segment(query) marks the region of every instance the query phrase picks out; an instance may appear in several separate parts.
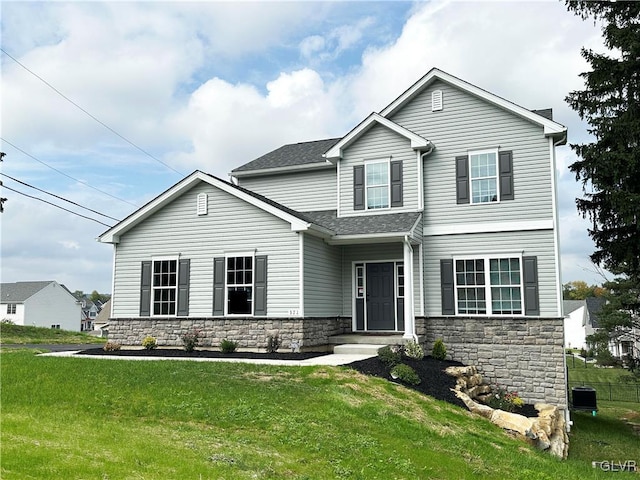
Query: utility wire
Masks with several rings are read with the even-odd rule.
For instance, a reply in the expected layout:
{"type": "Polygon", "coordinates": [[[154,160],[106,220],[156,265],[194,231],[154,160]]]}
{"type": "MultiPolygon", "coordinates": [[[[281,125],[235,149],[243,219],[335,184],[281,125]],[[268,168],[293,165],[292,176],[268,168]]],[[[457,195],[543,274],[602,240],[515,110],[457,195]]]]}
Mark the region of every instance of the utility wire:
{"type": "Polygon", "coordinates": [[[138,208],[138,205],[113,195],[97,188],[84,181],[75,178],[55,168],[41,160],[30,154],[24,150],[15,145],[4,138],[0,137],[0,141],[1,140],[11,146],[25,155],[42,164],[60,174],[72,180],[82,184],[99,192],[110,197],[128,204],[137,208],[138,208]]]}
{"type": "Polygon", "coordinates": [[[91,212],[118,222],[121,220],[115,218],[92,209],[84,206],[73,201],[58,195],[49,192],[29,184],[25,182],[15,178],[3,173],[0,173],[3,176],[28,187],[39,191],[54,197],[72,204],[86,210],[91,212]]]}
{"type": "Polygon", "coordinates": [[[53,203],[35,196],[29,195],[14,189],[6,186],[5,184],[1,187],[19,194],[29,198],[37,200],[55,207],[83,218],[93,221],[109,228],[111,228],[111,225],[109,225],[93,218],[86,216],[65,208],[53,203]]]}
{"type": "Polygon", "coordinates": [[[179,175],[183,176],[184,174],[156,157],[116,131],[111,127],[103,122],[64,94],[40,76],[31,70],[10,54],[0,47],[0,51],[29,73],[34,76],[50,88],[59,95],[84,113],[95,121],[120,138],[130,145],[150,158],[166,167],[179,175]]]}

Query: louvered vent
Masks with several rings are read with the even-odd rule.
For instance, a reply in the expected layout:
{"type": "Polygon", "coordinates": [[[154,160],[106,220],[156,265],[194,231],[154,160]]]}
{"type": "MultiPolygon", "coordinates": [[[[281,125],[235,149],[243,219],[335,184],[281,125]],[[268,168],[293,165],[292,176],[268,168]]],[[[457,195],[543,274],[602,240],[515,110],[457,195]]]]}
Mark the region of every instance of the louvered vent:
{"type": "Polygon", "coordinates": [[[207,215],[208,211],[208,195],[205,193],[200,193],[197,197],[197,215],[207,215]]]}
{"type": "Polygon", "coordinates": [[[443,99],[442,92],[441,90],[437,90],[432,92],[432,111],[439,111],[443,109],[443,99]]]}

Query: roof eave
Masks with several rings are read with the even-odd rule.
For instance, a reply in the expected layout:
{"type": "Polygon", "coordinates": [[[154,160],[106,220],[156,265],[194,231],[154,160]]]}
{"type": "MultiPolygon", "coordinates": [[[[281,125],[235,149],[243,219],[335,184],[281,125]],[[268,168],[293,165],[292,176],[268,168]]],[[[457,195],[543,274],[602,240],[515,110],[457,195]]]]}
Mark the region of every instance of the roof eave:
{"type": "Polygon", "coordinates": [[[262,169],[231,171],[229,175],[236,178],[251,177],[265,176],[282,173],[300,171],[309,171],[333,168],[334,164],[327,160],[323,162],[316,162],[307,164],[286,166],[284,167],[277,167],[262,169]]]}
{"type": "Polygon", "coordinates": [[[406,232],[388,232],[382,233],[360,234],[335,235],[327,242],[331,245],[369,244],[372,243],[390,243],[403,242],[407,236],[416,242],[412,235],[412,231],[408,231],[406,232]]]}

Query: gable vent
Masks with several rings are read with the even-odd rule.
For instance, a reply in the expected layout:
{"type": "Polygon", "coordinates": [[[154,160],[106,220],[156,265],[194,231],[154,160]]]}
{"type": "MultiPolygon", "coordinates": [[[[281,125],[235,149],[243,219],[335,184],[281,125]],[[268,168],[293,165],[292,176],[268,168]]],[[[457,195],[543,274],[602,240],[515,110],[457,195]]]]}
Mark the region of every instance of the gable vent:
{"type": "Polygon", "coordinates": [[[207,215],[208,211],[208,195],[205,193],[201,193],[197,195],[197,215],[207,215]]]}
{"type": "Polygon", "coordinates": [[[443,99],[442,92],[441,90],[437,90],[432,92],[432,111],[439,111],[443,109],[443,99]]]}

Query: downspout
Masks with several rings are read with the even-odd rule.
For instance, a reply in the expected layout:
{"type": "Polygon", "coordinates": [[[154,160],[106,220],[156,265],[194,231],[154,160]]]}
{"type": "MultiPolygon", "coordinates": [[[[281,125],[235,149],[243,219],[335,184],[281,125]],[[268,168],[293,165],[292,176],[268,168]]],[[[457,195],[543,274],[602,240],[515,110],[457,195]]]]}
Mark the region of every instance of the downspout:
{"type": "Polygon", "coordinates": [[[418,173],[419,201],[418,210],[423,212],[424,208],[424,183],[423,162],[425,157],[433,152],[435,147],[430,141],[428,148],[428,150],[422,153],[418,152],[418,173]]]}
{"type": "Polygon", "coordinates": [[[403,254],[405,280],[404,303],[405,331],[403,339],[408,340],[412,340],[418,343],[418,338],[415,332],[414,301],[414,293],[413,256],[413,250],[408,235],[405,235],[403,242],[403,254]]]}

